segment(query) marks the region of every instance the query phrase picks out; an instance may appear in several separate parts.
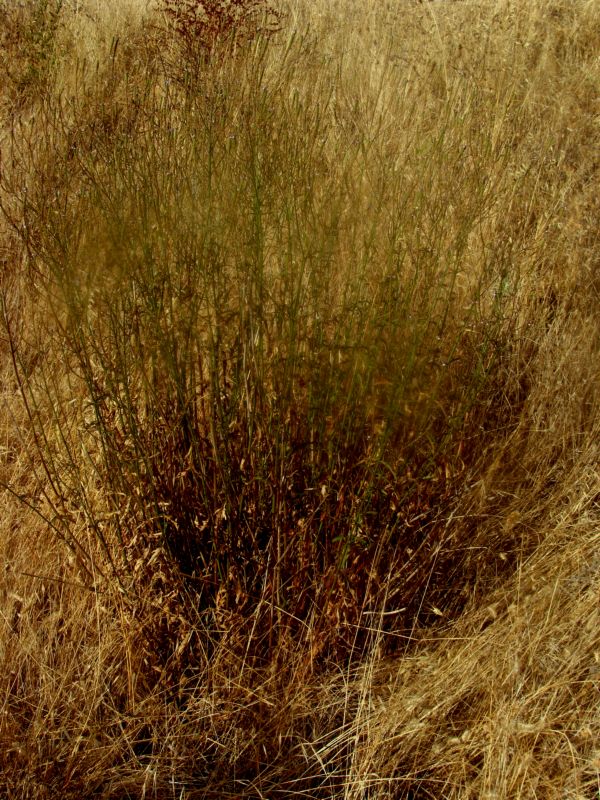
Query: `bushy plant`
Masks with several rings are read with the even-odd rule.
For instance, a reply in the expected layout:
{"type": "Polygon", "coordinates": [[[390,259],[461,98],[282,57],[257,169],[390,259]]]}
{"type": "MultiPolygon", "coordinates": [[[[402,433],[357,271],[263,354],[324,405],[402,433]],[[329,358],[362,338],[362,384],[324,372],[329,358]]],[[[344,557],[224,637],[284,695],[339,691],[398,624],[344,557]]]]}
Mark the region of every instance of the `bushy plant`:
{"type": "MultiPolygon", "coordinates": [[[[460,288],[461,275],[473,233],[499,200],[486,186],[489,166],[481,161],[487,137],[446,110],[456,136],[468,139],[474,157],[466,164],[450,140],[428,132],[404,154],[406,171],[389,172],[381,155],[388,144],[383,136],[368,143],[351,128],[328,144],[330,119],[343,120],[344,110],[290,100],[283,85],[265,76],[263,51],[238,62],[211,66],[213,79],[200,96],[171,88],[158,100],[145,92],[127,105],[153,110],[122,129],[78,129],[62,157],[48,141],[58,183],[53,207],[46,187],[37,201],[26,198],[25,226],[37,231],[32,253],[70,376],[67,396],[52,369],[42,368],[32,395],[49,398],[60,440],[43,451],[48,473],[57,476],[54,503],[70,540],[73,505],[85,511],[89,525],[125,585],[133,579],[135,597],[194,596],[194,611],[236,613],[256,630],[263,655],[282,630],[304,631],[309,617],[316,650],[354,648],[360,615],[390,601],[406,606],[407,619],[416,611],[424,569],[402,579],[401,563],[427,539],[432,549],[443,532],[435,526],[483,426],[497,424],[486,409],[500,362],[514,293],[493,288],[516,281],[509,248],[460,288]],[[98,482],[87,483],[75,439],[84,433],[98,482]],[[73,396],[80,396],[80,425],[72,428],[73,396]],[[155,585],[158,563],[168,584],[155,585]]],[[[506,154],[500,148],[488,158],[501,176],[506,154]]],[[[296,62],[280,66],[289,81],[300,79],[296,62]]]]}

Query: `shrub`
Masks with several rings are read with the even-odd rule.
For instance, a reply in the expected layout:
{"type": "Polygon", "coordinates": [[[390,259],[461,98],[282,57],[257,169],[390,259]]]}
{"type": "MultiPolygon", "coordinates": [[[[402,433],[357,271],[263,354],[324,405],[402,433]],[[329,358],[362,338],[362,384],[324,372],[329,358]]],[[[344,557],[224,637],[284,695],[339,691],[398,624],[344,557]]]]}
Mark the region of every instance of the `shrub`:
{"type": "Polygon", "coordinates": [[[57,516],[75,549],[86,549],[72,534],[72,510],[79,507],[117,573],[136,598],[171,597],[176,605],[194,596],[191,614],[229,613],[246,620],[261,641],[255,652],[265,654],[281,631],[310,632],[317,651],[354,648],[361,614],[391,601],[416,614],[423,568],[400,580],[407,551],[433,552],[444,529],[436,526],[466,460],[477,455],[477,439],[488,426],[501,427],[502,400],[494,418],[488,413],[517,281],[509,248],[471,276],[463,269],[474,234],[499,200],[487,187],[490,167],[504,174],[505,151],[489,152],[486,137],[449,108],[446,123],[471,144],[472,160],[466,164],[449,133],[427,132],[403,156],[407,169],[390,172],[383,154],[390,143],[383,136],[368,143],[353,128],[343,131],[343,106],[334,109],[342,133],[328,143],[329,112],[311,99],[289,100],[286,81],[300,81],[298,62],[279,65],[287,80],[271,81],[263,69],[264,51],[232,63],[216,64],[201,95],[167,87],[165,96],[142,94],[127,105],[146,110],[125,129],[77,128],[61,157],[49,135],[48,150],[58,185],[26,200],[25,217],[44,300],[52,310],[41,322],[48,340],[48,318],[54,318],[56,352],[62,352],[69,375],[66,386],[48,363],[26,387],[51,413],[60,436],[42,449],[48,473],[55,476],[57,516]],[[79,459],[83,435],[87,462],[79,459]]]}

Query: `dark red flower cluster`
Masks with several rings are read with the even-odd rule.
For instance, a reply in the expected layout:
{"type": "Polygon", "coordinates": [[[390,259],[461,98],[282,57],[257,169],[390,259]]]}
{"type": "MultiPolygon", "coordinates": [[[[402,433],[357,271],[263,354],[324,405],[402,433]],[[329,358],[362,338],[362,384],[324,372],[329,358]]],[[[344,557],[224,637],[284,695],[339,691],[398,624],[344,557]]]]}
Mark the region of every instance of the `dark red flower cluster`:
{"type": "Polygon", "coordinates": [[[281,13],[266,0],[163,0],[163,8],[178,35],[189,45],[199,46],[204,49],[212,49],[217,41],[227,37],[238,40],[249,40],[260,34],[270,34],[279,29],[281,13]]]}

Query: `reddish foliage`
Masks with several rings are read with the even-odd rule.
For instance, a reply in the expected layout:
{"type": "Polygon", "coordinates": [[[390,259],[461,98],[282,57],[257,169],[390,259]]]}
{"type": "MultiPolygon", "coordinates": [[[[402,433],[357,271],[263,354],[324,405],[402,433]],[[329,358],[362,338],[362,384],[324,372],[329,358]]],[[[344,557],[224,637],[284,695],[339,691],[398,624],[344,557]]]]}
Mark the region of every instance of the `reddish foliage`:
{"type": "Polygon", "coordinates": [[[270,34],[279,29],[281,14],[266,0],[163,0],[163,7],[175,30],[187,45],[198,46],[202,49],[211,49],[218,40],[224,37],[231,36],[238,40],[254,38],[258,34],[270,34]]]}

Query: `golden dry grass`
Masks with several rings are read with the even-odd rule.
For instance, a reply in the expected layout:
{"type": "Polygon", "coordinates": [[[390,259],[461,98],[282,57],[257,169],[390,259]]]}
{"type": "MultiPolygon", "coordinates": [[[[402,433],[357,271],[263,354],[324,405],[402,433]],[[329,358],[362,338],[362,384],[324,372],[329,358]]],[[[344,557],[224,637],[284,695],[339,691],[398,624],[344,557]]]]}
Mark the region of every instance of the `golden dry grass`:
{"type": "Polygon", "coordinates": [[[599,277],[600,7],[589,0],[360,3],[353,0],[289,3],[279,35],[204,65],[164,32],[160,15],[140,1],[66,4],[55,28],[30,10],[53,7],[37,1],[6,12],[1,23],[0,258],[3,327],[0,342],[0,555],[0,794],[10,798],[450,798],[591,800],[600,796],[600,281],[599,277]],[[116,331],[101,318],[128,296],[126,276],[147,249],[164,254],[165,278],[176,287],[160,337],[150,323],[133,342],[152,363],[167,392],[177,385],[159,343],[190,341],[194,359],[225,352],[226,365],[213,364],[213,389],[191,389],[200,409],[194,429],[200,454],[192,467],[176,435],[184,415],[168,415],[160,388],[144,389],[149,372],[133,360],[129,399],[141,431],[127,424],[116,331]],[[215,240],[224,256],[219,288],[189,331],[184,281],[172,266],[196,245],[206,167],[202,146],[216,140],[215,240]],[[173,544],[176,529],[210,522],[224,542],[203,585],[186,574],[191,553],[173,544]],[[245,524],[273,525],[267,544],[240,537],[250,560],[247,570],[225,534],[233,505],[227,483],[243,489],[245,524]],[[216,506],[201,523],[186,517],[186,503],[204,509],[198,463],[220,458],[222,473],[211,474],[216,506]],[[245,164],[263,164],[265,223],[257,237],[256,187],[245,164]],[[263,266],[258,301],[231,251],[263,266]],[[287,457],[288,433],[309,436],[306,458],[287,457]],[[408,290],[394,271],[401,251],[413,269],[408,290]],[[303,495],[283,491],[307,467],[303,495]],[[411,381],[395,370],[399,358],[412,366],[411,381]],[[410,292],[410,302],[391,311],[399,290],[410,292]],[[235,411],[214,411],[229,391],[235,411]],[[292,297],[301,297],[306,313],[293,314],[292,297]],[[438,339],[427,332],[443,316],[438,339]]]}

